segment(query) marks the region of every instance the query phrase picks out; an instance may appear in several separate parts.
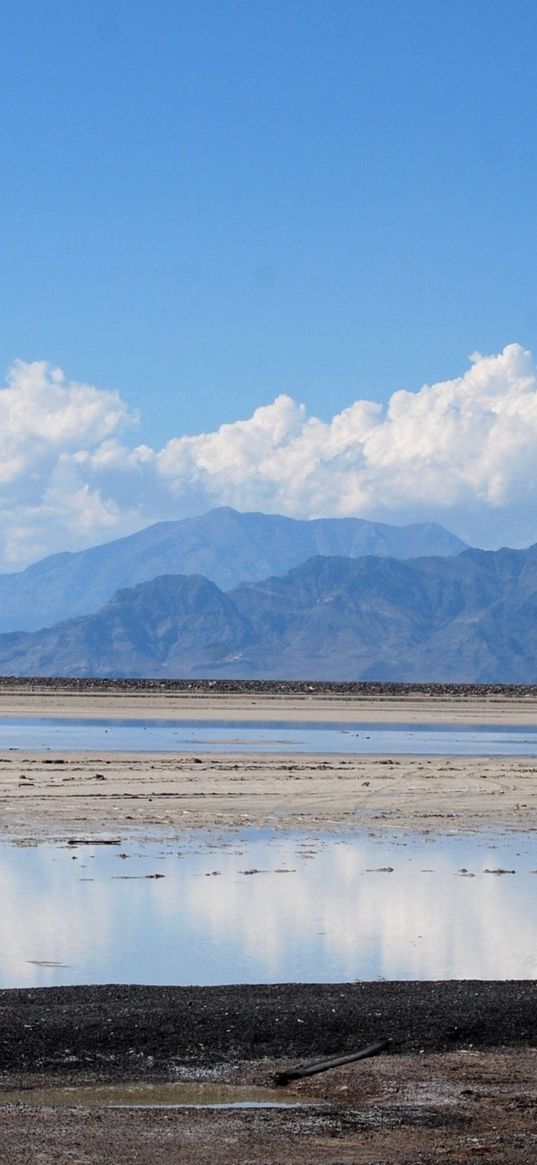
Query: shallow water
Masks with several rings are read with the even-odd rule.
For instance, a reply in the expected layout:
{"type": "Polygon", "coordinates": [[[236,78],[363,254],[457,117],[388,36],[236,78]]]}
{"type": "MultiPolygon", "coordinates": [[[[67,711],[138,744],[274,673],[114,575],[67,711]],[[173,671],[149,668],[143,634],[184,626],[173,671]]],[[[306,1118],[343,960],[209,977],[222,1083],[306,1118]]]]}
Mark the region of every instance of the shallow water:
{"type": "Polygon", "coordinates": [[[302,1107],[311,1107],[312,1103],[287,1090],[225,1084],[178,1082],[170,1084],[154,1084],[140,1083],[115,1085],[81,1086],[1,1091],[0,1104],[28,1104],[41,1106],[112,1107],[172,1108],[251,1109],[302,1107]]]}
{"type": "Polygon", "coordinates": [[[0,987],[98,983],[195,984],[351,981],[357,979],[535,978],[537,970],[537,857],[534,839],[523,835],[424,836],[359,834],[332,836],[277,833],[251,830],[243,834],[185,833],[175,842],[136,843],[20,846],[0,844],[2,907],[0,914],[0,987]]]}
{"type": "Polygon", "coordinates": [[[405,724],[303,723],[283,721],[273,723],[244,721],[119,720],[62,718],[20,718],[0,717],[0,749],[54,750],[58,751],[95,749],[111,751],[154,752],[165,751],[307,753],[311,752],[389,755],[468,755],[537,756],[537,727],[501,725],[464,726],[456,725],[405,724]]]}

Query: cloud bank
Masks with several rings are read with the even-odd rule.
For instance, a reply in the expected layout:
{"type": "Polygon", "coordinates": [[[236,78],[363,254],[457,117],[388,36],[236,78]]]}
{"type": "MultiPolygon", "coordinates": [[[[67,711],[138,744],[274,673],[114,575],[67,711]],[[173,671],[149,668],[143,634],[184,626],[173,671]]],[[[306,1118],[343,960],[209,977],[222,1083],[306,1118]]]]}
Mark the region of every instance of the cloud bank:
{"type": "Polygon", "coordinates": [[[477,546],[526,545],[537,540],[537,370],[531,355],[516,343],[494,356],[473,355],[469,368],[458,378],[393,394],[386,407],[361,399],[326,422],[308,414],[304,405],[283,394],[248,418],[223,425],[215,432],[193,436],[173,436],[160,451],[132,441],[132,431],[140,422],[117,393],[68,380],[61,371],[43,362],[15,362],[0,393],[0,569],[13,570],[56,550],[77,549],[127,534],[155,521],[186,516],[219,505],[281,513],[296,517],[353,516],[398,523],[437,520],[477,546]]]}

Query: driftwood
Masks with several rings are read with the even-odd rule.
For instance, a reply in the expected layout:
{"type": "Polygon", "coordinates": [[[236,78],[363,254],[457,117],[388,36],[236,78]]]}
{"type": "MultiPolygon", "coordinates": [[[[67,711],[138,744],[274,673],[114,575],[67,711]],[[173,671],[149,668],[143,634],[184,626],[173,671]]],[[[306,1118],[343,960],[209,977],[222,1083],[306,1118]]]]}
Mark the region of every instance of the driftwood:
{"type": "Polygon", "coordinates": [[[383,1039],[358,1051],[326,1060],[317,1062],[306,1066],[298,1066],[276,1074],[274,1078],[275,1084],[282,1086],[305,1077],[320,1073],[333,1068],[376,1055],[390,1045],[390,1039],[383,1039]]]}

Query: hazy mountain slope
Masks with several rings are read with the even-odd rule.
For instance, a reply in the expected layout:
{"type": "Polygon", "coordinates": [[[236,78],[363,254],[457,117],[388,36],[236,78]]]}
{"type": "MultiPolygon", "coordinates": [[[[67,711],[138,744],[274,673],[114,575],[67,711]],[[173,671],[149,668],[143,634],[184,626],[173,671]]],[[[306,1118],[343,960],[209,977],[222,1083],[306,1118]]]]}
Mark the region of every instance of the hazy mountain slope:
{"type": "Polygon", "coordinates": [[[4,666],[10,674],[105,675],[150,675],[191,674],[193,660],[197,669],[210,668],[223,657],[241,651],[252,635],[246,618],[242,617],[230,599],[211,582],[200,576],[162,576],[154,580],[120,592],[98,613],[67,621],[37,632],[0,635],[0,672],[4,666]]]}
{"type": "Polygon", "coordinates": [[[0,631],[40,628],[74,616],[98,610],[119,589],[166,574],[202,574],[225,590],[245,580],[254,580],[281,573],[317,554],[357,557],[367,553],[405,559],[422,555],[453,555],[464,549],[464,543],[441,527],[433,524],[397,527],[350,518],[300,521],[275,515],[237,512],[223,507],[199,517],[157,524],[129,537],[83,551],[50,556],[16,574],[0,575],[0,631]]]}
{"type": "Polygon", "coordinates": [[[455,558],[433,558],[405,561],[368,557],[359,559],[316,557],[280,577],[242,585],[227,594],[201,576],[166,576],[120,592],[97,614],[65,622],[46,631],[0,635],[0,673],[21,675],[174,676],[358,679],[479,682],[537,682],[537,548],[521,551],[468,551],[455,558]]]}

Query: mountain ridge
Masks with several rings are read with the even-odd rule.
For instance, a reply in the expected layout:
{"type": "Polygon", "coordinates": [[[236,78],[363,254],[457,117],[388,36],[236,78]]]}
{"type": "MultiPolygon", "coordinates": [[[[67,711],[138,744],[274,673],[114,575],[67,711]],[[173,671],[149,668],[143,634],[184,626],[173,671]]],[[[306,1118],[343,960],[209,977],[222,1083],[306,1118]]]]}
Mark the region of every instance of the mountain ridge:
{"type": "Polygon", "coordinates": [[[414,557],[421,553],[456,554],[466,547],[464,542],[434,523],[397,527],[356,518],[316,519],[306,521],[271,514],[243,513],[223,506],[198,517],[158,523],[126,537],[78,552],[64,551],[41,560],[20,572],[0,575],[0,631],[33,630],[100,609],[118,589],[166,574],[203,574],[225,591],[243,582],[282,573],[317,553],[338,554],[352,557],[371,552],[399,557],[414,557]]]}
{"type": "Polygon", "coordinates": [[[398,682],[531,683],[537,679],[537,545],[524,550],[466,551],[455,557],[433,557],[404,560],[366,556],[357,559],[317,555],[283,575],[246,583],[225,592],[201,575],[164,575],[131,588],[122,588],[100,611],[38,632],[0,634],[0,671],[5,674],[114,677],[351,680],[398,682]]]}

